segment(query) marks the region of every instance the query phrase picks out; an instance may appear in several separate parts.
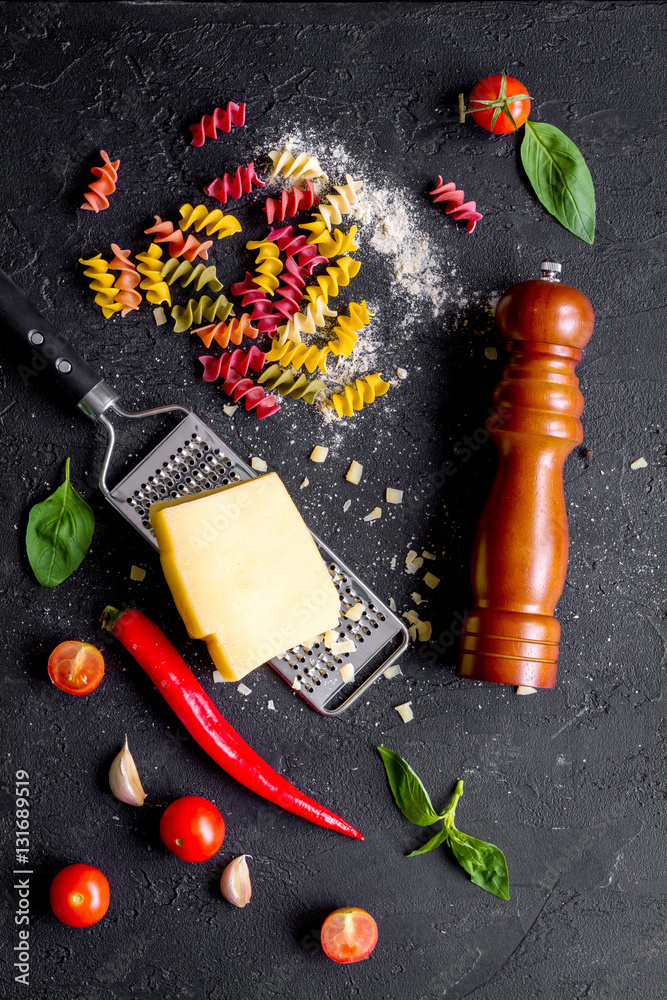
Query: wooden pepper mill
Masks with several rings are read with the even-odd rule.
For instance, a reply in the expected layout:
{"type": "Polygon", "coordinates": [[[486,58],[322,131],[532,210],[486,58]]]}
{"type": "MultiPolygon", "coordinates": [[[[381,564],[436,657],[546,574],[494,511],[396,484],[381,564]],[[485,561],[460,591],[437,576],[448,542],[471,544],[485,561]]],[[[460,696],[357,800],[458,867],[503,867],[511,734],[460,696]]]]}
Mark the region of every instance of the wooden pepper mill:
{"type": "Polygon", "coordinates": [[[574,370],[593,331],[594,313],[590,301],[580,290],[560,282],[561,264],[544,260],[540,266],[542,278],[517,283],[502,296],[496,310],[496,325],[506,339],[510,360],[493,395],[494,414],[486,425],[499,453],[499,466],[492,489],[478,526],[472,558],[471,576],[476,606],[463,622],[458,676],[486,681],[539,688],[555,688],[561,626],[553,614],[565,583],[568,555],[568,529],[563,483],[563,468],[566,457],[584,439],[580,418],[584,402],[574,370]]]}

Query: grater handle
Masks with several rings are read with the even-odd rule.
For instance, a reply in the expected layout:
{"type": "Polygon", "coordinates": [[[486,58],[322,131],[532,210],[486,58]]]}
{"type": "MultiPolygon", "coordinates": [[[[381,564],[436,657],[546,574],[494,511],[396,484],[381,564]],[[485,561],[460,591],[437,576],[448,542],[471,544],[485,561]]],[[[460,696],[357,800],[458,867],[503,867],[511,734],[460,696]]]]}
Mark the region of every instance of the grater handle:
{"type": "Polygon", "coordinates": [[[26,363],[18,368],[25,383],[33,376],[46,370],[77,405],[101,382],[100,375],[93,371],[74,349],[35,308],[22,291],[4,272],[0,269],[0,327],[27,351],[26,363]]]}

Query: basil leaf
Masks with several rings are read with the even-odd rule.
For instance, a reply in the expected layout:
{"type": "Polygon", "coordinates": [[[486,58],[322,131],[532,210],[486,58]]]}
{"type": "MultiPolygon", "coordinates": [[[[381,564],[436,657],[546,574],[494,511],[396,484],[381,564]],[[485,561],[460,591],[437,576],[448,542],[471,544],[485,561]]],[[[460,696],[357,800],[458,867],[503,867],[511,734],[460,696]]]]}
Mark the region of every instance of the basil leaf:
{"type": "Polygon", "coordinates": [[[400,755],[380,745],[377,749],[382,757],[390,787],[394,798],[398,806],[409,821],[420,826],[427,826],[437,822],[441,818],[434,809],[429,796],[417,775],[403,759],[400,755]]]}
{"type": "Polygon", "coordinates": [[[440,831],[423,846],[409,853],[406,857],[412,857],[426,853],[438,847],[447,842],[450,832],[447,827],[443,827],[440,831]]]}
{"type": "Polygon", "coordinates": [[[529,120],[525,124],[525,133],[521,146],[521,157],[524,168],[537,197],[547,210],[561,222],[564,227],[586,242],[592,244],[594,239],[596,203],[592,177],[582,155],[574,143],[556,127],[543,123],[536,123],[529,120]]]}
{"type": "Polygon", "coordinates": [[[54,587],[63,582],[80,565],[91,543],[94,529],[94,516],[90,507],[80,496],[71,484],[69,474],[70,458],[66,462],[65,482],[44,501],[33,506],[29,513],[26,540],[28,560],[37,580],[42,586],[54,587]]]}
{"type": "Polygon", "coordinates": [[[470,876],[473,883],[502,899],[509,900],[509,877],[505,858],[502,851],[494,845],[474,838],[454,828],[448,830],[450,846],[458,862],[470,876]]]}

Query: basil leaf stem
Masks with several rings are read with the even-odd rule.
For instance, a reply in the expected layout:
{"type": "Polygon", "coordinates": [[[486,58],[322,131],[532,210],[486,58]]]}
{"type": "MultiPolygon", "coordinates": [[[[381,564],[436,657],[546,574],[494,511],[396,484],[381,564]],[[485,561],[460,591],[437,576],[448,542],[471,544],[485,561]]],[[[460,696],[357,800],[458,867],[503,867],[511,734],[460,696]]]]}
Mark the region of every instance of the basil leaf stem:
{"type": "Polygon", "coordinates": [[[26,549],[29,562],[37,580],[42,586],[55,587],[69,577],[79,566],[87,552],[92,540],[94,529],[94,515],[90,507],[81,497],[71,483],[69,471],[70,461],[69,456],[66,461],[65,480],[47,499],[33,506],[30,510],[26,535],[26,549]]]}
{"type": "Polygon", "coordinates": [[[560,129],[545,123],[538,123],[528,120],[525,124],[525,132],[521,145],[521,161],[537,197],[547,210],[567,229],[587,243],[592,244],[594,239],[596,207],[594,185],[588,166],[576,145],[560,129]]]}

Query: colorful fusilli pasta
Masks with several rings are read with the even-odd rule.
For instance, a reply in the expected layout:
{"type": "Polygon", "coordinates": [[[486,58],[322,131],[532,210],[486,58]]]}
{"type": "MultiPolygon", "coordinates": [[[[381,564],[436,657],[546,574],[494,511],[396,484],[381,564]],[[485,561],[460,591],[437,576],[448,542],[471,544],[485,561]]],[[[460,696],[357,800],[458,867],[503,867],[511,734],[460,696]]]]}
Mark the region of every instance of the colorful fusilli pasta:
{"type": "Polygon", "coordinates": [[[211,382],[220,378],[227,379],[231,370],[238,372],[241,376],[245,376],[249,369],[257,373],[262,372],[265,362],[266,355],[253,345],[245,353],[240,347],[219,357],[205,356],[200,356],[198,360],[203,364],[204,370],[202,377],[203,381],[211,382]]]}
{"type": "Polygon", "coordinates": [[[109,207],[108,195],[116,190],[117,171],[121,160],[111,161],[108,155],[104,150],[100,150],[100,155],[103,161],[103,167],[96,166],[91,168],[91,173],[99,179],[90,183],[87,190],[84,194],[84,202],[80,207],[84,210],[94,211],[96,213],[109,207]]]}
{"type": "Polygon", "coordinates": [[[217,139],[217,129],[225,133],[230,133],[232,124],[241,127],[245,125],[246,103],[237,104],[230,100],[225,109],[215,108],[211,115],[204,115],[200,121],[189,127],[193,136],[191,145],[197,147],[202,146],[207,138],[217,139]]]}
{"type": "Polygon", "coordinates": [[[162,279],[162,249],[152,242],[147,251],[135,256],[138,262],[137,269],[139,273],[145,276],[139,287],[145,291],[147,301],[155,305],[165,302],[170,306],[171,302],[170,292],[166,282],[162,279]]]}
{"type": "Polygon", "coordinates": [[[318,217],[314,222],[302,224],[299,228],[310,231],[311,235],[308,238],[308,243],[317,245],[320,251],[330,259],[341,254],[356,251],[357,247],[354,241],[358,227],[353,224],[347,234],[336,228],[333,232],[329,231],[323,219],[318,217]]]}
{"type": "Polygon", "coordinates": [[[233,215],[229,214],[225,215],[220,209],[209,210],[203,203],[196,206],[186,203],[180,207],[179,212],[181,216],[179,227],[183,232],[194,225],[196,233],[205,228],[206,235],[211,236],[217,235],[218,241],[242,230],[241,225],[233,215]]]}
{"type": "Polygon", "coordinates": [[[204,189],[204,193],[225,204],[228,198],[236,199],[240,197],[242,193],[250,193],[252,186],[265,187],[264,183],[256,175],[254,164],[252,160],[247,166],[238,166],[235,175],[226,173],[221,177],[217,177],[204,189]]]}
{"type": "Polygon", "coordinates": [[[274,150],[268,154],[273,164],[272,179],[280,172],[286,177],[290,177],[294,180],[301,179],[311,179],[317,177],[327,177],[315,157],[311,157],[304,153],[299,154],[295,157],[287,150],[282,151],[274,150]]]}
{"type": "Polygon", "coordinates": [[[307,238],[302,235],[293,236],[291,225],[278,230],[271,230],[266,239],[275,243],[281,251],[288,257],[297,256],[299,266],[306,268],[308,274],[312,274],[314,267],[321,263],[327,263],[329,259],[319,253],[318,248],[314,245],[309,244],[307,238]]]}
{"type": "Polygon", "coordinates": [[[369,312],[365,300],[360,304],[351,301],[349,308],[349,316],[339,314],[337,323],[333,330],[334,334],[337,334],[337,339],[328,343],[329,350],[336,356],[349,357],[358,339],[358,331],[370,322],[370,317],[375,313],[369,312]]]}
{"type": "Polygon", "coordinates": [[[289,341],[296,343],[301,343],[301,334],[313,335],[316,331],[316,327],[325,327],[326,317],[333,317],[337,315],[334,310],[329,309],[323,298],[319,298],[314,304],[310,303],[304,313],[298,312],[293,315],[290,321],[278,330],[278,343],[289,341]]]}
{"type": "Polygon", "coordinates": [[[276,362],[285,368],[290,365],[297,370],[304,366],[312,375],[317,367],[321,372],[326,373],[326,362],[329,351],[328,346],[319,348],[301,343],[297,344],[289,342],[281,345],[275,341],[267,355],[267,363],[276,362]]]}
{"type": "Polygon", "coordinates": [[[343,393],[337,393],[332,396],[332,402],[338,416],[351,417],[365,405],[371,404],[376,398],[385,394],[389,388],[389,383],[384,381],[380,374],[373,374],[360,379],[356,379],[354,384],[345,386],[343,393]]]}
{"type": "Polygon", "coordinates": [[[111,248],[115,256],[109,264],[109,269],[121,271],[113,286],[117,289],[116,301],[123,306],[120,316],[125,317],[129,312],[138,310],[142,300],[142,295],[135,289],[142,279],[134,264],[130,259],[130,250],[121,250],[117,244],[112,243],[111,248]]]}
{"type": "Polygon", "coordinates": [[[294,186],[289,192],[283,190],[280,199],[268,198],[262,210],[266,213],[269,226],[274,220],[283,221],[287,217],[295,215],[298,211],[311,209],[320,200],[314,189],[312,182],[306,178],[306,191],[294,186]]]}
{"type": "Polygon", "coordinates": [[[429,192],[435,203],[446,202],[447,206],[444,213],[452,215],[454,221],[467,221],[467,230],[469,234],[473,232],[477,222],[483,218],[482,214],[476,210],[476,205],[475,201],[464,202],[464,191],[456,189],[456,185],[452,182],[443,184],[442,177],[438,176],[436,188],[429,192]]]}
{"type": "Polygon", "coordinates": [[[92,280],[89,283],[90,288],[96,293],[94,301],[102,310],[104,317],[108,318],[123,308],[122,304],[116,301],[117,289],[113,287],[115,279],[113,274],[109,274],[109,264],[100,253],[89,259],[79,259],[79,262],[85,266],[84,275],[92,280]]]}
{"type": "Polygon", "coordinates": [[[277,391],[282,396],[289,395],[293,398],[302,400],[308,404],[312,404],[317,394],[326,387],[324,382],[318,379],[309,380],[304,373],[297,376],[293,373],[283,369],[278,364],[274,364],[265,370],[258,380],[259,384],[265,384],[269,390],[273,392],[277,391]]]}
{"type": "Polygon", "coordinates": [[[190,233],[185,240],[180,231],[175,230],[172,222],[167,220],[163,221],[160,217],[155,215],[155,224],[143,231],[147,234],[154,234],[154,242],[158,244],[167,244],[170,256],[175,258],[182,256],[187,260],[191,262],[198,257],[208,260],[208,249],[213,245],[211,240],[201,243],[190,233]]]}
{"type": "Polygon", "coordinates": [[[205,266],[202,262],[194,265],[187,261],[170,258],[164,264],[161,271],[162,278],[171,285],[178,280],[183,289],[194,282],[195,291],[200,291],[208,285],[213,293],[221,292],[223,286],[217,278],[216,270],[214,265],[205,266]]]}
{"type": "Polygon", "coordinates": [[[218,323],[191,330],[191,333],[198,334],[206,348],[210,347],[212,342],[216,342],[223,350],[230,343],[237,345],[241,343],[243,336],[254,340],[258,335],[258,329],[252,326],[249,314],[243,313],[239,319],[234,318],[227,322],[218,323]]]}
{"type": "Polygon", "coordinates": [[[232,305],[222,293],[214,300],[205,295],[198,299],[190,299],[184,307],[176,305],[171,309],[171,316],[175,320],[174,332],[178,333],[190,329],[194,323],[201,323],[204,319],[211,323],[215,321],[226,320],[233,308],[232,305]]]}
{"type": "Polygon", "coordinates": [[[274,242],[265,239],[257,241],[249,241],[246,245],[246,249],[258,251],[256,258],[257,267],[252,279],[255,286],[263,291],[268,295],[272,295],[278,287],[279,283],[278,275],[283,271],[283,265],[278,247],[274,242]]]}
{"type": "Polygon", "coordinates": [[[357,202],[357,194],[363,186],[362,181],[354,181],[350,175],[346,173],[346,185],[333,185],[337,194],[329,194],[322,200],[315,215],[315,219],[321,218],[329,230],[332,225],[341,223],[343,215],[349,213],[351,206],[357,202]]]}
{"type": "Polygon", "coordinates": [[[273,395],[267,395],[262,386],[255,385],[251,379],[244,378],[232,369],[227,379],[222,386],[222,390],[233,399],[235,403],[243,400],[247,411],[254,409],[259,420],[278,412],[281,408],[273,395]]]}
{"type": "Polygon", "coordinates": [[[316,285],[308,286],[304,292],[313,305],[319,298],[323,298],[326,304],[329,298],[337,296],[340,288],[348,285],[353,277],[359,272],[361,265],[360,261],[347,256],[338,259],[337,264],[326,269],[326,274],[317,276],[316,285]]]}

